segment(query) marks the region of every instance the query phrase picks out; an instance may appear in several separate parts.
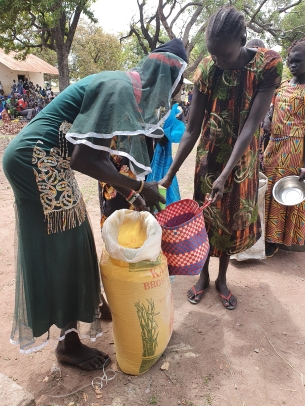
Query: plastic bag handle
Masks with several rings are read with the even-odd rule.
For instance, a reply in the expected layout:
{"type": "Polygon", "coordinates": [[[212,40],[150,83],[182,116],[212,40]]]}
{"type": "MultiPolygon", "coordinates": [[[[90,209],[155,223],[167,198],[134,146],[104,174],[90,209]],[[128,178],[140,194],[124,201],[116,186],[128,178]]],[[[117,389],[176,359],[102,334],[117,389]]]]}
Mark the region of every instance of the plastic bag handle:
{"type": "Polygon", "coordinates": [[[207,200],[203,205],[196,210],[195,215],[196,215],[203,212],[203,210],[209,206],[211,204],[212,200],[207,200]]]}

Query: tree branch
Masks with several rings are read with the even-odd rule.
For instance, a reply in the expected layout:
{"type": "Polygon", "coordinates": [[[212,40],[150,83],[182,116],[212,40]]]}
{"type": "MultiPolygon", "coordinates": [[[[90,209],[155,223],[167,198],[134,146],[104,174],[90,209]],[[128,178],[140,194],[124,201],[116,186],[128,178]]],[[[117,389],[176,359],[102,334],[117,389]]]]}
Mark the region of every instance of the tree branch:
{"type": "Polygon", "coordinates": [[[168,35],[171,40],[175,38],[175,35],[170,25],[168,24],[167,19],[164,14],[163,7],[163,0],[159,0],[158,11],[158,15],[160,19],[162,24],[168,35]]]}
{"type": "MultiPolygon", "coordinates": [[[[172,2],[171,8],[170,6],[170,10],[168,14],[165,18],[168,19],[171,15],[177,3],[177,1],[175,0],[172,2]]],[[[164,4],[163,8],[169,3],[168,2],[164,3],[164,4]]]]}
{"type": "Polygon", "coordinates": [[[188,43],[189,34],[192,27],[198,18],[201,13],[203,9],[203,5],[200,5],[196,10],[192,16],[190,20],[186,26],[183,36],[183,38],[182,40],[185,47],[187,47],[188,43]]]}
{"type": "Polygon", "coordinates": [[[203,58],[205,53],[201,52],[194,62],[190,65],[188,67],[185,71],[184,74],[185,77],[189,76],[197,67],[200,62],[203,58]]]}
{"type": "Polygon", "coordinates": [[[282,13],[295,6],[301,3],[302,3],[303,0],[299,0],[287,6],[282,8],[279,8],[278,11],[280,13],[282,13]]]}
{"type": "Polygon", "coordinates": [[[71,47],[75,33],[82,11],[84,7],[85,3],[78,5],[75,11],[72,22],[69,28],[66,41],[66,49],[69,54],[71,47]]]}
{"type": "MultiPolygon", "coordinates": [[[[152,39],[149,33],[144,24],[144,16],[143,9],[145,4],[145,0],[143,0],[141,4],[140,5],[139,0],[137,0],[140,16],[140,22],[141,30],[142,32],[144,37],[148,43],[151,49],[152,45],[152,39]]],[[[143,50],[144,52],[144,49],[143,50]]]]}
{"type": "Polygon", "coordinates": [[[188,7],[193,6],[202,6],[203,8],[203,2],[190,2],[181,8],[172,21],[170,25],[170,28],[173,29],[173,26],[180,16],[188,7]]]}
{"type": "Polygon", "coordinates": [[[252,16],[249,23],[250,24],[252,23],[259,12],[263,6],[268,0],[262,0],[262,1],[252,16]]]}

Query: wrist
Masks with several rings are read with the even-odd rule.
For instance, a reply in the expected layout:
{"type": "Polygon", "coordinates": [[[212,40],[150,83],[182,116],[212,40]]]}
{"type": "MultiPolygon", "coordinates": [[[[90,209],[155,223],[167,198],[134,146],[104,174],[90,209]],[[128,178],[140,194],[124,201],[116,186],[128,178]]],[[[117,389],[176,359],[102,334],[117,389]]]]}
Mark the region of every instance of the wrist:
{"type": "Polygon", "coordinates": [[[145,182],[146,181],[142,180],[138,182],[140,182],[140,187],[136,190],[134,191],[139,194],[142,192],[142,191],[144,187],[145,183],[145,182]]]}
{"type": "Polygon", "coordinates": [[[225,183],[228,177],[228,175],[226,175],[226,174],[222,172],[217,179],[218,180],[224,183],[225,183]]]}
{"type": "Polygon", "coordinates": [[[129,204],[133,204],[135,200],[139,197],[139,194],[137,193],[133,190],[132,189],[129,195],[126,199],[129,204]]]}
{"type": "Polygon", "coordinates": [[[173,171],[168,171],[166,176],[171,180],[172,180],[178,171],[179,170],[175,171],[171,170],[173,171]]]}

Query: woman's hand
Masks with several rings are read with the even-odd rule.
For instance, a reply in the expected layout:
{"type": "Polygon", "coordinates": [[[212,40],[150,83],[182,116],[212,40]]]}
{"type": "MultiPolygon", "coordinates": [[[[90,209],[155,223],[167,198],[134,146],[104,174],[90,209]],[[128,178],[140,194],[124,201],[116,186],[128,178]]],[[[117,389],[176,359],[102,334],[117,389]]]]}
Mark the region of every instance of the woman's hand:
{"type": "Polygon", "coordinates": [[[135,211],[148,211],[149,209],[146,205],[146,203],[143,198],[139,195],[138,197],[132,204],[134,207],[135,211]]]}
{"type": "Polygon", "coordinates": [[[223,196],[225,181],[225,179],[220,176],[214,181],[214,182],[212,186],[212,191],[210,197],[211,201],[212,200],[211,204],[214,204],[218,202],[223,196]]]}
{"type": "Polygon", "coordinates": [[[167,174],[157,183],[160,185],[166,188],[166,189],[171,185],[173,177],[168,174],[167,174]]]}
{"type": "Polygon", "coordinates": [[[158,211],[162,211],[161,210],[159,203],[160,202],[164,204],[166,203],[166,201],[164,197],[159,193],[158,188],[158,183],[156,182],[145,182],[144,186],[141,192],[141,194],[144,198],[147,206],[148,206],[151,213],[153,213],[154,209],[154,205],[156,207],[158,211]]]}
{"type": "Polygon", "coordinates": [[[300,168],[300,170],[299,179],[298,179],[300,182],[305,180],[305,168],[300,168]]]}

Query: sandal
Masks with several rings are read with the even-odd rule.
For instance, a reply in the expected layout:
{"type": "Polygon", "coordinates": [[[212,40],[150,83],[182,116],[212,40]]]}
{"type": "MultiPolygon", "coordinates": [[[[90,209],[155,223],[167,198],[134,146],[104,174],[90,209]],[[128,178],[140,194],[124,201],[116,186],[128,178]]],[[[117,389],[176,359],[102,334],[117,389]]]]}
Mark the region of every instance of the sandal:
{"type": "Polygon", "coordinates": [[[235,309],[237,306],[237,299],[235,305],[232,305],[230,302],[230,298],[235,296],[233,296],[231,291],[228,292],[230,293],[226,296],[222,294],[221,293],[218,288],[217,285],[217,281],[216,279],[215,284],[216,290],[218,291],[221,298],[223,304],[226,309],[231,310],[235,309]]]}
{"type": "Polygon", "coordinates": [[[196,291],[195,286],[192,286],[190,290],[194,293],[194,298],[192,299],[187,296],[188,301],[193,304],[198,304],[202,299],[204,295],[205,291],[209,286],[209,281],[208,279],[208,284],[206,288],[202,290],[198,291],[196,291]],[[202,296],[198,299],[200,300],[195,300],[195,297],[199,295],[201,295],[202,296]]]}

